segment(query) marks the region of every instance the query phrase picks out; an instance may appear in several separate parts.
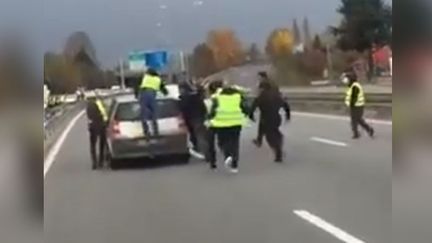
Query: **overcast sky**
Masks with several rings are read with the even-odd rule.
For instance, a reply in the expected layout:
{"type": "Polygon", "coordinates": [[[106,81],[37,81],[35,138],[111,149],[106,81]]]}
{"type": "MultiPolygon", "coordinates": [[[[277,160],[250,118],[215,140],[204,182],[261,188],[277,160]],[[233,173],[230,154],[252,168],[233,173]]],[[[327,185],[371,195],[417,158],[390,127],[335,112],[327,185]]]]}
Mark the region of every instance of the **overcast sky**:
{"type": "Polygon", "coordinates": [[[0,0],[0,33],[4,33],[4,28],[15,29],[18,25],[28,37],[27,41],[31,43],[38,43],[37,54],[41,55],[46,51],[59,51],[63,48],[66,38],[75,31],[85,31],[90,37],[96,48],[98,58],[104,66],[109,67],[113,65],[118,58],[127,56],[128,51],[140,49],[153,49],[163,47],[190,50],[199,42],[204,41],[208,30],[223,27],[228,27],[234,29],[242,40],[249,44],[255,41],[262,46],[270,32],[277,27],[291,27],[293,18],[297,18],[300,26],[304,17],[308,17],[312,33],[321,33],[330,25],[338,24],[340,17],[335,10],[340,4],[341,0],[201,0],[203,4],[196,4],[197,0],[41,0],[0,0]]]}
{"type": "Polygon", "coordinates": [[[208,30],[221,27],[229,27],[235,30],[240,38],[247,43],[258,42],[261,46],[273,28],[280,27],[291,27],[293,18],[297,18],[300,25],[304,16],[309,18],[310,26],[313,33],[324,31],[328,25],[334,25],[338,23],[339,17],[335,11],[341,0],[204,0],[202,5],[194,4],[194,0],[41,0],[0,0],[0,28],[14,23],[13,27],[18,26],[25,30],[32,43],[36,37],[39,44],[37,49],[39,54],[48,50],[59,51],[63,48],[66,38],[74,31],[85,31],[90,37],[96,48],[98,58],[103,65],[108,67],[114,64],[119,57],[126,57],[128,52],[135,49],[151,49],[168,46],[173,49],[185,49],[189,50],[197,43],[204,40],[208,30]],[[166,9],[161,9],[160,5],[165,5],[166,9]]]}
{"type": "Polygon", "coordinates": [[[202,5],[194,4],[194,0],[43,0],[44,11],[43,22],[45,36],[43,45],[46,50],[58,50],[62,48],[68,35],[73,32],[81,30],[87,32],[97,49],[98,59],[105,65],[112,65],[117,58],[126,56],[128,51],[136,49],[151,49],[166,46],[175,49],[190,49],[197,43],[204,40],[206,34],[209,29],[221,27],[229,27],[234,29],[242,40],[246,42],[256,42],[263,44],[270,31],[276,27],[291,27],[293,18],[297,18],[300,25],[304,16],[308,17],[312,31],[319,32],[325,30],[328,25],[337,24],[339,17],[335,11],[341,0],[204,0],[202,5]],[[165,10],[159,7],[165,5],[165,10]]]}

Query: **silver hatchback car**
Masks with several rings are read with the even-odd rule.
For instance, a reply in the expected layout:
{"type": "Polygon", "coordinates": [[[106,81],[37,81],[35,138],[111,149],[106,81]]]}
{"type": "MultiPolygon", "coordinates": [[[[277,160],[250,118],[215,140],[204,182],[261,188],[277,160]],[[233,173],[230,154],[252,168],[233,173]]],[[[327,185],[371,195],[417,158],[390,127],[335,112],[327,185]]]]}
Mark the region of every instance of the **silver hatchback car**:
{"type": "Polygon", "coordinates": [[[173,156],[187,163],[190,157],[188,146],[188,136],[187,129],[179,108],[178,99],[167,97],[162,97],[158,98],[158,108],[157,112],[159,131],[159,136],[147,138],[144,134],[140,117],[140,104],[134,95],[123,95],[113,99],[110,110],[110,116],[107,134],[108,156],[111,168],[116,166],[119,161],[123,159],[146,158],[156,158],[162,156],[173,156]]]}

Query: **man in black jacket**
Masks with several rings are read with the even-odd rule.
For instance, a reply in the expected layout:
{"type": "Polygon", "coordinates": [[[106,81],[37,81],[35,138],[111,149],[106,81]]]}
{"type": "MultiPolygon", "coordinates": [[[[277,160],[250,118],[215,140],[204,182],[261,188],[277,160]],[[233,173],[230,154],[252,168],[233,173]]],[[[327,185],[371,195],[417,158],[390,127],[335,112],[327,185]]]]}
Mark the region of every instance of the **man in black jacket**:
{"type": "MultiPolygon", "coordinates": [[[[270,85],[270,87],[279,91],[279,87],[269,78],[267,72],[263,71],[261,72],[259,72],[258,75],[260,81],[258,85],[258,94],[263,91],[267,87],[270,85]]],[[[253,142],[257,147],[261,147],[264,136],[264,130],[263,123],[260,118],[260,120],[258,126],[258,130],[256,139],[253,140],[253,142]]]]}
{"type": "Polygon", "coordinates": [[[88,100],[86,114],[87,112],[88,123],[88,127],[90,138],[90,150],[92,162],[92,169],[94,170],[103,166],[105,150],[106,140],[106,128],[108,120],[108,114],[104,104],[99,96],[94,97],[96,98],[91,98],[88,100]],[[99,142],[99,154],[96,150],[97,142],[99,142]]]}
{"type": "Polygon", "coordinates": [[[262,85],[262,89],[259,95],[253,102],[250,114],[250,119],[255,121],[254,117],[254,113],[257,108],[260,110],[261,114],[260,121],[260,125],[263,133],[269,145],[273,150],[275,154],[275,162],[283,162],[283,135],[279,129],[282,121],[279,111],[280,109],[284,109],[286,116],[286,120],[289,121],[290,119],[290,108],[287,102],[283,99],[281,94],[278,89],[273,88],[269,82],[263,82],[262,85]]]}
{"type": "Polygon", "coordinates": [[[192,84],[188,82],[182,82],[180,85],[180,108],[182,112],[189,134],[189,138],[190,142],[193,146],[191,151],[194,156],[204,160],[204,155],[207,151],[207,131],[204,125],[207,113],[206,108],[204,101],[204,95],[202,90],[192,84]]]}

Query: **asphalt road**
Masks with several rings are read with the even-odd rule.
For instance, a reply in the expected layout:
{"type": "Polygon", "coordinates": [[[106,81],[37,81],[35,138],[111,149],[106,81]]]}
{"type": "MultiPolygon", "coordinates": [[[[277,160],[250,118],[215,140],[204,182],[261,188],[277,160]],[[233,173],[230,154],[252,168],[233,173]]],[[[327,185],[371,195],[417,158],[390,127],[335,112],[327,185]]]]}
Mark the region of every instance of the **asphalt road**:
{"type": "Polygon", "coordinates": [[[364,242],[385,243],[392,242],[392,178],[392,125],[376,124],[377,138],[372,140],[365,136],[360,141],[351,141],[348,121],[304,115],[294,115],[294,120],[283,128],[286,139],[285,147],[287,156],[284,164],[273,164],[270,150],[265,146],[259,150],[250,143],[256,132],[256,126],[245,128],[242,139],[240,173],[236,175],[229,174],[222,169],[212,173],[204,163],[197,161],[184,165],[172,163],[154,167],[125,168],[117,171],[91,171],[85,119],[81,117],[71,130],[45,177],[45,243],[144,243],[167,243],[171,242],[186,243],[281,243],[285,242],[302,243],[364,242]]]}

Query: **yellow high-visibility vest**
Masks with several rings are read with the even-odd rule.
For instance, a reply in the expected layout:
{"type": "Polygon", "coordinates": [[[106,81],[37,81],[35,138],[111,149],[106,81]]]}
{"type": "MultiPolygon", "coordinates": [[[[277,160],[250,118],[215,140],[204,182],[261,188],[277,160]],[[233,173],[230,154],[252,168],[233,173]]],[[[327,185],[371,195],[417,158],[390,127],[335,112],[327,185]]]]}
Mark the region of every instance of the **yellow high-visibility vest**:
{"type": "Polygon", "coordinates": [[[140,87],[142,89],[152,89],[156,91],[160,91],[160,89],[162,81],[160,77],[148,75],[146,73],[143,78],[140,87]]]}
{"type": "Polygon", "coordinates": [[[243,126],[245,122],[245,116],[242,111],[241,106],[241,99],[242,101],[241,95],[236,93],[237,94],[224,95],[226,94],[220,94],[216,97],[218,104],[215,117],[210,121],[210,127],[220,128],[238,126],[243,126]]]}
{"type": "Polygon", "coordinates": [[[365,97],[363,88],[358,82],[354,82],[347,90],[346,92],[345,101],[346,106],[350,106],[351,99],[352,95],[352,92],[354,87],[357,87],[359,91],[357,100],[355,104],[353,105],[356,107],[360,107],[365,105],[365,97]]]}
{"type": "Polygon", "coordinates": [[[97,99],[96,102],[96,104],[100,113],[102,116],[104,122],[107,122],[108,120],[108,114],[103,103],[100,99],[97,99]]]}

